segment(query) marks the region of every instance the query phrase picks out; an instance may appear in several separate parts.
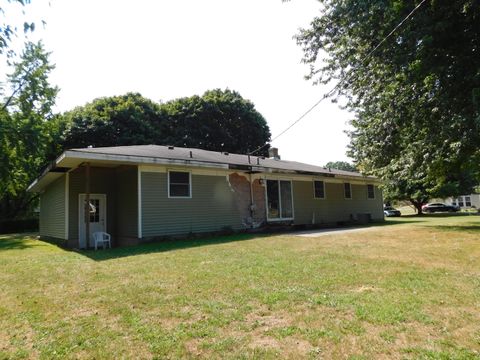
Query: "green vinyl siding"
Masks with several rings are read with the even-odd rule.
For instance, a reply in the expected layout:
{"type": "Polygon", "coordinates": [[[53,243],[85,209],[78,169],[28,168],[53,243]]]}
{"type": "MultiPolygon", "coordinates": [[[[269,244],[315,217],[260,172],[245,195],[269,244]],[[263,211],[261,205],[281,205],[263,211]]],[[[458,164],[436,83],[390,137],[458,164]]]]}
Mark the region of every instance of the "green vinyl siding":
{"type": "Polygon", "coordinates": [[[117,227],[116,232],[116,236],[121,237],[131,237],[136,238],[138,235],[138,214],[137,210],[138,206],[138,192],[137,188],[138,184],[137,171],[137,167],[122,167],[117,170],[116,175],[117,202],[116,213],[116,220],[117,227]]]}
{"type": "Polygon", "coordinates": [[[141,172],[142,210],[142,237],[150,237],[194,233],[219,231],[223,228],[228,227],[237,230],[242,228],[241,217],[236,205],[233,192],[228,183],[226,177],[222,176],[192,175],[192,191],[191,198],[168,198],[167,173],[153,172],[141,172]]]}
{"type": "MultiPolygon", "coordinates": [[[[109,168],[91,167],[90,172],[90,194],[106,194],[107,222],[107,232],[115,236],[115,213],[116,193],[115,189],[116,179],[116,174],[115,169],[109,168]]],[[[70,173],[69,204],[70,209],[69,214],[69,239],[71,244],[78,243],[79,233],[79,194],[84,194],[86,186],[85,173],[85,169],[81,167],[70,173]]]]}
{"type": "Polygon", "coordinates": [[[378,220],[383,219],[383,200],[381,190],[375,185],[375,199],[367,199],[367,184],[363,185],[351,184],[352,199],[345,199],[344,194],[344,183],[331,183],[325,182],[325,199],[314,199],[314,193],[313,182],[305,181],[293,181],[293,191],[295,215],[294,224],[312,224],[333,223],[351,220],[351,215],[363,213],[371,213],[373,220],[378,220]]]}
{"type": "Polygon", "coordinates": [[[40,235],[43,236],[61,239],[65,239],[65,192],[65,175],[63,175],[48,186],[40,196],[40,217],[39,221],[40,235]]]}

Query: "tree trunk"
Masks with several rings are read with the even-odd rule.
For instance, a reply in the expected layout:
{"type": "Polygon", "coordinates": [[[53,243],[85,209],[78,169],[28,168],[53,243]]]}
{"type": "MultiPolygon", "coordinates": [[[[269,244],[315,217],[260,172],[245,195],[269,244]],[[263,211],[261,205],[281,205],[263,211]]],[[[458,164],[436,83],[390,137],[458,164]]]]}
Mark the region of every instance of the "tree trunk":
{"type": "Polygon", "coordinates": [[[415,208],[417,212],[417,215],[423,215],[422,207],[423,203],[421,202],[410,199],[410,201],[415,208]]]}

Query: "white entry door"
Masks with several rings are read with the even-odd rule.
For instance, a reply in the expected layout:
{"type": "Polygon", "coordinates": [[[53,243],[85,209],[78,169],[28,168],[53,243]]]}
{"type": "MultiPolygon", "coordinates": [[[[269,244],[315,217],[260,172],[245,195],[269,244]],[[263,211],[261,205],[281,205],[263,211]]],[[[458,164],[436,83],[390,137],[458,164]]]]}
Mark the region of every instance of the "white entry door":
{"type": "Polygon", "coordinates": [[[106,231],[106,194],[90,194],[89,219],[90,223],[89,228],[89,240],[87,245],[85,235],[85,194],[79,194],[79,247],[84,248],[93,247],[94,245],[92,237],[92,233],[100,231],[106,231]]]}

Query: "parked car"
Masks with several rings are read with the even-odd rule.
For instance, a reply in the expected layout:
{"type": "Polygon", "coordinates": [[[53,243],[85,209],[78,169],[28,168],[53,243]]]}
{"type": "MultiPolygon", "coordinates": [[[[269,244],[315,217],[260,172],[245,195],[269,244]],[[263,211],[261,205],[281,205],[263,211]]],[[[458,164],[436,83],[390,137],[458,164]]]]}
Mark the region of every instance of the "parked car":
{"type": "Polygon", "coordinates": [[[393,207],[391,206],[385,206],[384,209],[384,216],[387,217],[397,217],[401,216],[401,212],[393,207]]]}
{"type": "Polygon", "coordinates": [[[427,204],[422,206],[422,211],[426,213],[445,212],[456,212],[460,210],[461,209],[457,206],[451,205],[447,205],[443,203],[430,203],[432,204],[427,204]]]}

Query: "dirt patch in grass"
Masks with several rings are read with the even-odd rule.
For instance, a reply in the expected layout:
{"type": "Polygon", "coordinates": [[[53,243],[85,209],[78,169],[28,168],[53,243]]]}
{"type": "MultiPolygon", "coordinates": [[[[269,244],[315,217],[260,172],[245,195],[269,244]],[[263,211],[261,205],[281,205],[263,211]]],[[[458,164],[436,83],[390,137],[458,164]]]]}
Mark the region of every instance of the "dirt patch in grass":
{"type": "Polygon", "coordinates": [[[314,348],[308,341],[301,339],[290,337],[279,340],[269,336],[262,336],[252,335],[252,339],[248,346],[251,349],[271,349],[282,355],[283,358],[303,358],[313,351],[314,348]]]}
{"type": "MultiPolygon", "coordinates": [[[[6,352],[8,351],[10,344],[11,338],[11,334],[7,334],[7,333],[1,330],[0,331],[0,351],[6,352]]],[[[1,355],[1,352],[0,353],[1,355]]]]}
{"type": "Polygon", "coordinates": [[[438,329],[437,338],[443,338],[450,342],[454,343],[461,347],[470,348],[479,352],[480,352],[480,338],[477,336],[480,335],[480,314],[477,307],[463,306],[456,307],[448,306],[438,306],[434,307],[431,307],[427,310],[431,315],[435,317],[438,329]]]}
{"type": "MultiPolygon", "coordinates": [[[[34,348],[35,334],[32,328],[27,325],[17,325],[14,329],[9,332],[3,331],[4,327],[0,331],[0,358],[2,358],[2,352],[12,355],[18,352],[20,357],[27,354],[29,358],[38,358],[38,351],[34,348]]],[[[10,356],[5,357],[9,358],[10,356]]]]}
{"type": "Polygon", "coordinates": [[[263,348],[268,347],[273,349],[280,350],[281,346],[280,347],[280,342],[272,337],[264,336],[252,335],[252,341],[249,343],[249,347],[253,349],[259,347],[263,348]]]}
{"type": "Polygon", "coordinates": [[[291,322],[290,317],[287,318],[288,315],[284,314],[277,314],[269,315],[261,313],[251,313],[246,316],[246,323],[249,327],[258,331],[266,331],[272,328],[286,326],[291,322]]]}
{"type": "Polygon", "coordinates": [[[204,350],[202,350],[200,346],[202,340],[198,339],[192,339],[185,342],[184,346],[187,353],[188,354],[196,357],[200,357],[201,355],[205,355],[204,350]]]}
{"type": "Polygon", "coordinates": [[[362,285],[362,286],[352,289],[353,292],[357,293],[370,292],[377,291],[380,289],[372,285],[362,285]]]}
{"type": "MultiPolygon", "coordinates": [[[[257,306],[255,312],[247,314],[241,324],[249,329],[248,336],[247,348],[251,349],[274,350],[274,352],[281,354],[285,358],[295,358],[307,356],[313,348],[309,341],[303,339],[295,334],[290,336],[287,331],[295,324],[295,314],[291,314],[287,312],[281,311],[268,310],[266,306],[257,306]],[[282,335],[282,331],[286,331],[288,334],[282,335]]],[[[246,333],[237,331],[232,333],[227,331],[228,335],[236,334],[238,338],[246,335],[246,333]]],[[[237,322],[236,326],[240,325],[237,322]]]]}

